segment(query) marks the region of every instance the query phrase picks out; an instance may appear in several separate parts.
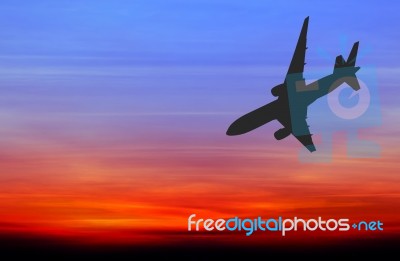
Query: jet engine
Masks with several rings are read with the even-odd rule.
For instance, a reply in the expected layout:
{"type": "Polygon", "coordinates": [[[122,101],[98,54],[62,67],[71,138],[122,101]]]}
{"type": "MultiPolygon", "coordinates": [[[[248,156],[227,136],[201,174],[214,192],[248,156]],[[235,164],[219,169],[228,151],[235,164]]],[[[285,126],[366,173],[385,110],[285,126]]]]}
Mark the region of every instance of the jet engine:
{"type": "Polygon", "coordinates": [[[285,138],[290,135],[291,131],[288,129],[286,128],[282,128],[280,129],[274,133],[274,136],[276,140],[280,140],[285,138]]]}
{"type": "Polygon", "coordinates": [[[276,97],[281,95],[283,92],[284,88],[284,84],[280,84],[276,86],[271,89],[271,91],[272,95],[276,97]]]}

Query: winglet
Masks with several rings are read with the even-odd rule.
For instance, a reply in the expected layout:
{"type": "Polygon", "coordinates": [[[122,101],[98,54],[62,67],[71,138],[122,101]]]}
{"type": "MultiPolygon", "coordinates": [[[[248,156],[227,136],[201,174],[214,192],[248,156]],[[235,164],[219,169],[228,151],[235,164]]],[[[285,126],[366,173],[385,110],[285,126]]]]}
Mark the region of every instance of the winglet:
{"type": "Polygon", "coordinates": [[[315,145],[311,144],[312,145],[306,145],[305,147],[311,152],[317,151],[316,150],[315,145]]]}
{"type": "Polygon", "coordinates": [[[307,34],[308,24],[309,20],[309,16],[307,16],[304,20],[302,28],[301,33],[303,33],[307,34]]]}

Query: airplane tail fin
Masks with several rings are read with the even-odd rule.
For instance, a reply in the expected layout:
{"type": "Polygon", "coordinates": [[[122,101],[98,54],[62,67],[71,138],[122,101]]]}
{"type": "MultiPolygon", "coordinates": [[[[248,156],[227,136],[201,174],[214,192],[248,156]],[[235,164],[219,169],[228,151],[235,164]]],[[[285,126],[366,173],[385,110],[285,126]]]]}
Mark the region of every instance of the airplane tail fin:
{"type": "Polygon", "coordinates": [[[348,66],[355,66],[356,59],[357,57],[359,42],[355,42],[353,46],[350,53],[348,58],[347,61],[348,66]]]}
{"type": "Polygon", "coordinates": [[[343,68],[343,72],[344,72],[346,76],[344,81],[356,91],[360,89],[360,86],[357,78],[355,74],[360,68],[361,67],[355,67],[356,60],[358,51],[359,42],[355,42],[353,46],[347,59],[345,61],[342,55],[337,56],[335,62],[334,71],[336,71],[339,69],[343,68]],[[348,75],[350,72],[350,76],[348,75]]]}

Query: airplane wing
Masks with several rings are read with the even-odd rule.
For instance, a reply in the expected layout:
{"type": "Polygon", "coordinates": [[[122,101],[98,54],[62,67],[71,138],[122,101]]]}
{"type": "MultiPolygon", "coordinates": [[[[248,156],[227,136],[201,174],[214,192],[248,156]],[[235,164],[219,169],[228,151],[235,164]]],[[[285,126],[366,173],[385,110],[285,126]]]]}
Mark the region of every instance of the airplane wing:
{"type": "Polygon", "coordinates": [[[285,83],[289,96],[288,100],[290,111],[290,122],[279,122],[286,127],[291,125],[292,134],[311,152],[316,150],[312,140],[312,135],[310,134],[309,127],[306,121],[307,115],[307,105],[302,103],[301,104],[301,100],[294,103],[291,98],[296,91],[297,93],[298,83],[300,82],[304,82],[303,72],[304,70],[307,38],[307,34],[309,18],[308,16],[304,21],[298,41],[286,76],[285,83]]]}
{"type": "Polygon", "coordinates": [[[291,110],[290,122],[286,122],[290,119],[286,118],[277,119],[285,127],[290,129],[293,136],[303,144],[303,146],[311,152],[316,151],[316,149],[312,139],[312,135],[310,132],[308,124],[306,120],[307,116],[307,107],[306,106],[302,107],[299,107],[295,110],[291,110]]]}
{"type": "MultiPolygon", "coordinates": [[[[298,140],[303,144],[303,146],[311,152],[317,151],[316,150],[314,143],[313,145],[312,135],[309,131],[308,126],[307,127],[308,134],[298,135],[293,134],[297,139],[298,140]]],[[[307,125],[306,121],[304,120],[305,125],[307,125]]]]}
{"type": "Polygon", "coordinates": [[[305,55],[307,47],[306,46],[307,38],[307,34],[309,17],[308,17],[304,20],[303,24],[299,38],[296,47],[287,74],[286,78],[288,75],[299,74],[298,78],[303,78],[303,74],[305,62],[305,55]]]}

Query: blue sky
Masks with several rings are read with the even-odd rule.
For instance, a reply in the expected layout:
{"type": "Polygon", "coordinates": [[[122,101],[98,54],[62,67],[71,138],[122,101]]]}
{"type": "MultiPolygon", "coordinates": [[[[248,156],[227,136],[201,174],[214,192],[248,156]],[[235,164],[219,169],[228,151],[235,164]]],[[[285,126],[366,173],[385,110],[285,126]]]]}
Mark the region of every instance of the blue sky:
{"type": "Polygon", "coordinates": [[[303,19],[307,16],[311,16],[309,34],[311,58],[315,59],[316,47],[324,48],[335,55],[340,44],[339,39],[345,37],[350,41],[360,40],[364,47],[370,46],[382,55],[377,56],[375,62],[392,64],[390,52],[394,52],[397,44],[395,39],[399,39],[399,32],[395,28],[397,4],[382,5],[373,1],[365,1],[361,4],[356,1],[333,1],[329,2],[311,1],[301,4],[296,1],[218,1],[151,0],[143,1],[67,1],[2,1],[0,5],[1,23],[1,54],[6,56],[11,55],[36,55],[41,56],[122,58],[139,64],[143,62],[154,64],[164,62],[192,64],[206,62],[214,64],[227,63],[267,63],[271,61],[285,65],[292,52],[303,19]]]}
{"type": "MultiPolygon", "coordinates": [[[[360,41],[360,56],[357,62],[362,66],[377,66],[382,107],[393,108],[397,106],[394,94],[397,87],[399,32],[396,28],[399,7],[398,3],[384,5],[375,1],[309,1],[301,3],[297,1],[248,1],[224,0],[186,1],[182,0],[110,1],[4,1],[0,2],[0,83],[2,112],[7,115],[15,115],[14,120],[23,125],[30,121],[29,128],[43,124],[60,124],[59,129],[65,129],[67,120],[72,121],[68,126],[78,132],[79,127],[90,125],[91,131],[97,128],[96,122],[106,124],[107,120],[99,116],[121,115],[120,124],[126,121],[126,117],[159,114],[158,119],[139,118],[132,124],[160,127],[158,123],[165,121],[165,114],[177,115],[188,114],[220,114],[223,120],[217,121],[215,132],[220,133],[236,116],[272,100],[269,89],[282,81],[293,52],[303,20],[306,16],[310,16],[305,76],[331,73],[335,56],[341,54],[346,57],[353,42],[360,41]],[[52,119],[65,119],[64,123],[55,123],[52,119]],[[42,123],[37,123],[38,118],[42,119],[42,123]]],[[[185,120],[173,119],[178,129],[190,123],[194,126],[200,121],[196,117],[185,120]]]]}

